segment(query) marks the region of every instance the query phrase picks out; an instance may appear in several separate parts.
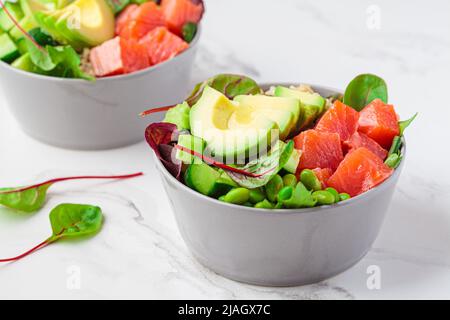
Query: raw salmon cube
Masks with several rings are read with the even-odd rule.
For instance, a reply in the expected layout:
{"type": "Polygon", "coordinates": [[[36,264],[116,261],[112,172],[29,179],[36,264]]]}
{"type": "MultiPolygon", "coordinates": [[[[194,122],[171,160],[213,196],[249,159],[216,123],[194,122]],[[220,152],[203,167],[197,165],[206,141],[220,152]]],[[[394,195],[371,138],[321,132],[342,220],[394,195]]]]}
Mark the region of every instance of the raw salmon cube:
{"type": "Polygon", "coordinates": [[[167,28],[163,27],[159,27],[149,32],[145,37],[143,37],[139,42],[146,48],[148,56],[150,57],[150,62],[154,65],[170,59],[187,49],[190,45],[174,34],[170,32],[167,28]]]}
{"type": "Polygon", "coordinates": [[[168,24],[169,29],[177,35],[181,35],[182,29],[186,23],[191,22],[198,23],[201,19],[204,12],[204,6],[202,0],[162,0],[161,4],[161,8],[168,24]]]}
{"type": "Polygon", "coordinates": [[[137,12],[139,8],[140,7],[136,4],[130,4],[122,11],[116,19],[116,27],[115,29],[116,35],[119,35],[128,23],[130,21],[134,20],[136,17],[137,12]]]}
{"type": "Polygon", "coordinates": [[[327,188],[327,183],[333,172],[330,168],[316,168],[312,170],[321,183],[323,189],[327,188]]]}
{"type": "Polygon", "coordinates": [[[333,105],[330,109],[326,111],[317,124],[315,129],[322,132],[327,132],[340,134],[339,135],[342,141],[346,141],[357,131],[358,127],[359,113],[352,108],[344,104],[340,101],[336,100],[333,105]]]}
{"type": "Polygon", "coordinates": [[[344,142],[344,146],[346,147],[348,152],[351,152],[361,147],[365,147],[381,158],[383,161],[387,157],[388,151],[381,147],[377,142],[366,135],[365,133],[355,132],[350,138],[350,139],[344,142]]]}
{"type": "Polygon", "coordinates": [[[300,161],[298,170],[320,168],[329,168],[334,171],[342,160],[343,158],[343,154],[340,137],[337,133],[322,132],[312,129],[300,133],[299,135],[294,138],[295,148],[302,150],[302,155],[300,161]]]}
{"type": "Polygon", "coordinates": [[[389,149],[392,143],[393,138],[400,133],[397,114],[396,114],[392,105],[386,104],[381,99],[375,99],[360,112],[359,127],[360,132],[364,133],[379,144],[385,149],[389,149]]]}
{"type": "Polygon", "coordinates": [[[90,59],[96,76],[99,77],[130,73],[136,71],[149,67],[150,63],[145,48],[135,40],[120,39],[120,37],[116,37],[91,50],[90,55],[90,59]]]}
{"type": "Polygon", "coordinates": [[[119,34],[122,38],[129,39],[139,39],[146,35],[150,31],[158,27],[162,26],[166,26],[166,22],[163,14],[161,10],[154,2],[150,1],[143,4],[139,6],[136,10],[131,12],[129,15],[130,20],[121,29],[119,34]]]}
{"type": "Polygon", "coordinates": [[[383,182],[393,173],[393,169],[389,168],[379,157],[365,147],[361,147],[352,152],[348,153],[337,169],[327,182],[328,186],[334,188],[339,192],[344,192],[349,194],[353,197],[367,191],[383,182]]]}

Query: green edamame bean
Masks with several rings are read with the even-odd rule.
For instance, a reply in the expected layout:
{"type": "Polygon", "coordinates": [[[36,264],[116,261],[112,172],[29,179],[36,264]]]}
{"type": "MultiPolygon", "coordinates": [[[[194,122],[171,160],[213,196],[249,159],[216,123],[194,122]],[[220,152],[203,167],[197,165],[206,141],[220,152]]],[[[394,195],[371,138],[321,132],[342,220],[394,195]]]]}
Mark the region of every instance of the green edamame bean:
{"type": "Polygon", "coordinates": [[[283,177],[283,181],[285,188],[286,186],[290,186],[294,189],[297,184],[297,179],[295,175],[293,174],[287,174],[283,177]]]}
{"type": "Polygon", "coordinates": [[[237,204],[243,204],[249,201],[250,193],[249,189],[243,188],[235,188],[228,192],[224,197],[224,201],[228,203],[237,204]]]}
{"type": "Polygon", "coordinates": [[[308,190],[317,191],[321,190],[322,186],[320,181],[312,170],[308,169],[304,169],[301,173],[300,176],[300,180],[305,186],[308,190]]]}
{"type": "Polygon", "coordinates": [[[254,204],[250,202],[247,202],[242,205],[248,207],[253,207],[254,205],[254,204]]]}
{"type": "Polygon", "coordinates": [[[267,197],[269,201],[273,203],[277,202],[277,199],[278,193],[283,187],[284,186],[282,177],[281,176],[277,174],[268,182],[265,188],[267,197]]]}
{"type": "Polygon", "coordinates": [[[264,199],[264,200],[260,202],[255,205],[255,208],[268,209],[273,209],[273,204],[271,203],[266,199],[264,199]]]}
{"type": "Polygon", "coordinates": [[[333,194],[335,198],[335,203],[339,202],[340,200],[340,196],[337,190],[331,187],[329,187],[324,190],[327,191],[333,194]]]}
{"type": "Polygon", "coordinates": [[[222,196],[217,199],[220,201],[225,202],[225,196],[222,196]]]}
{"type": "Polygon", "coordinates": [[[250,201],[253,205],[254,204],[258,203],[264,200],[266,196],[264,192],[261,189],[257,188],[259,189],[254,189],[250,190],[249,199],[249,203],[250,201]]]}
{"type": "Polygon", "coordinates": [[[347,193],[341,193],[339,194],[340,198],[340,201],[344,201],[349,199],[352,197],[347,193]]]}
{"type": "Polygon", "coordinates": [[[295,189],[291,186],[286,186],[282,188],[278,194],[278,201],[281,202],[290,199],[292,196],[292,194],[294,190],[295,189]]]}
{"type": "Polygon", "coordinates": [[[327,205],[334,204],[335,202],[335,196],[331,193],[327,191],[319,190],[321,191],[314,191],[312,195],[315,200],[316,198],[317,204],[322,205],[327,205]]]}

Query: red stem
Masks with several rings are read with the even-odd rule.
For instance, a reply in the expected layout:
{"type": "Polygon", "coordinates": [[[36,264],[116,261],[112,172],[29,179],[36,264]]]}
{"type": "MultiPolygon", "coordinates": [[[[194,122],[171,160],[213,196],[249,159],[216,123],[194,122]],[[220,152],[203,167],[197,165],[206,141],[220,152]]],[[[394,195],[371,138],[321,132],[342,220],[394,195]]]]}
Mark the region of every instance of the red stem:
{"type": "Polygon", "coordinates": [[[188,153],[201,159],[207,163],[216,167],[221,168],[221,169],[230,171],[250,177],[257,178],[262,176],[268,173],[274,169],[271,169],[266,172],[260,174],[256,174],[237,168],[229,166],[221,162],[215,160],[211,158],[207,157],[202,154],[195,151],[187,148],[180,145],[175,145],[175,148],[188,153]]]}
{"type": "Polygon", "coordinates": [[[59,178],[52,179],[44,182],[29,186],[12,190],[5,191],[1,191],[0,194],[8,194],[17,192],[21,192],[40,187],[44,185],[57,183],[58,182],[73,180],[92,179],[125,179],[137,177],[144,175],[142,174],[144,173],[141,172],[137,173],[125,175],[101,176],[78,176],[59,178]]]}
{"type": "Polygon", "coordinates": [[[140,114],[141,117],[143,117],[147,116],[151,114],[160,112],[167,111],[175,106],[173,105],[169,106],[167,106],[163,107],[155,108],[147,110],[141,113],[140,114]]]}
{"type": "Polygon", "coordinates": [[[43,248],[53,242],[54,241],[53,239],[52,241],[51,238],[47,239],[38,245],[24,253],[18,256],[12,258],[4,259],[0,259],[0,263],[10,262],[19,260],[29,255],[38,250],[43,248]]]}
{"type": "Polygon", "coordinates": [[[15,19],[6,7],[3,1],[1,0],[0,1],[0,6],[2,7],[4,11],[13,23],[29,40],[40,50],[46,52],[44,48],[36,42],[34,38],[26,31],[22,28],[22,27],[15,19]]]}

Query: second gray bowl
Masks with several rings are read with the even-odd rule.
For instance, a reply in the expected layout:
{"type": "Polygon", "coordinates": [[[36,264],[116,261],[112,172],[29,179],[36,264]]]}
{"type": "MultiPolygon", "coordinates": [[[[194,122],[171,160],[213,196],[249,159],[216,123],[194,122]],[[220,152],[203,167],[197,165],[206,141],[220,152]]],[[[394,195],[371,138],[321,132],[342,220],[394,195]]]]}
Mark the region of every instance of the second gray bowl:
{"type": "MultiPolygon", "coordinates": [[[[173,209],[180,232],[192,254],[205,266],[226,277],[235,280],[252,284],[268,286],[288,286],[303,285],[318,282],[343,272],[358,262],[369,251],[381,228],[405,160],[403,160],[392,176],[375,188],[350,200],[333,205],[308,209],[268,210],[251,208],[229,204],[205,196],[189,188],[174,178],[165,168],[159,160],[155,161],[173,209]]],[[[325,96],[333,94],[331,90],[321,87],[314,87],[318,92],[325,96]]]]}
{"type": "Polygon", "coordinates": [[[84,80],[54,78],[26,72],[16,69],[0,60],[0,83],[6,103],[22,129],[30,136],[45,143],[64,148],[94,150],[120,147],[138,142],[143,140],[143,133],[149,121],[161,120],[161,114],[141,119],[139,113],[150,108],[171,105],[183,100],[189,94],[191,72],[196,54],[201,29],[197,34],[189,49],[172,59],[156,66],[131,74],[100,79],[92,83],[84,80]]]}

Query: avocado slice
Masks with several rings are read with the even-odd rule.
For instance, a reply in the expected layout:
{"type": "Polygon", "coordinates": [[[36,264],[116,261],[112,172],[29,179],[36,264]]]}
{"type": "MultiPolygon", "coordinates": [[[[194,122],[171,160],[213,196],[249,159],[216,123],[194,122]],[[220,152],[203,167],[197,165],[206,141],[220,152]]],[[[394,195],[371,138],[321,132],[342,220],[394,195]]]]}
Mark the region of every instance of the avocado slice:
{"type": "Polygon", "coordinates": [[[272,130],[278,130],[277,123],[256,112],[252,112],[252,108],[242,108],[238,102],[231,101],[219,91],[207,86],[198,102],[191,108],[190,115],[190,125],[192,134],[205,140],[207,144],[206,151],[213,156],[228,163],[234,163],[237,157],[239,159],[247,158],[259,149],[265,148],[272,143],[272,130]]]}
{"type": "Polygon", "coordinates": [[[9,63],[15,60],[20,54],[18,49],[16,45],[7,33],[3,33],[5,34],[0,35],[0,60],[9,63]]]}
{"type": "Polygon", "coordinates": [[[302,129],[310,125],[321,115],[324,110],[325,106],[325,99],[318,94],[314,93],[305,92],[280,86],[275,88],[275,96],[280,97],[288,97],[295,98],[300,100],[301,112],[302,117],[300,119],[297,125],[297,129],[302,129]]]}
{"type": "Polygon", "coordinates": [[[62,14],[58,16],[57,20],[54,25],[55,29],[60,33],[62,37],[64,37],[68,44],[70,44],[75,50],[79,51],[88,46],[88,44],[80,39],[78,39],[75,33],[73,28],[71,28],[70,23],[70,19],[72,19],[73,12],[68,11],[62,11],[62,14]]]}
{"type": "Polygon", "coordinates": [[[280,129],[280,139],[285,139],[296,126],[300,115],[300,104],[298,99],[282,97],[274,97],[262,95],[241,95],[234,98],[234,100],[244,105],[248,105],[255,109],[255,111],[276,122],[280,129]]]}
{"type": "MultiPolygon", "coordinates": [[[[77,0],[61,10],[65,12],[79,13],[79,25],[77,28],[69,29],[75,40],[85,43],[89,46],[97,46],[114,37],[115,33],[115,17],[112,10],[105,0],[77,0]]],[[[64,17],[67,19],[72,15],[69,15],[64,17]]],[[[64,19],[62,17],[60,23],[62,23],[64,19]]]]}

